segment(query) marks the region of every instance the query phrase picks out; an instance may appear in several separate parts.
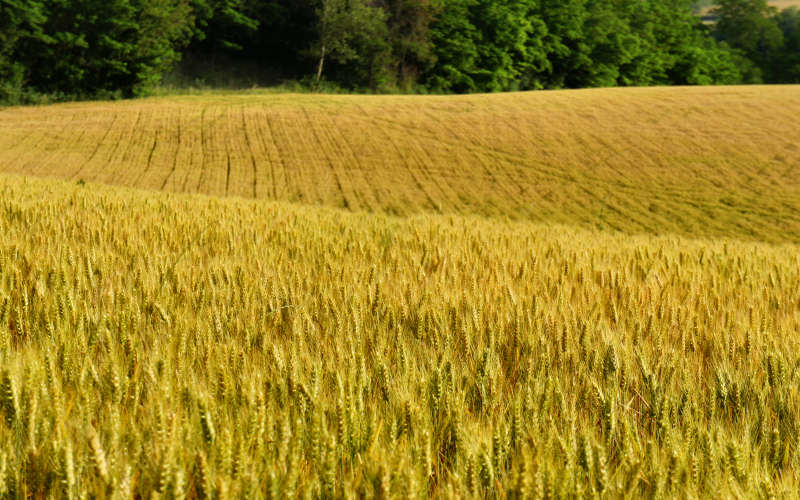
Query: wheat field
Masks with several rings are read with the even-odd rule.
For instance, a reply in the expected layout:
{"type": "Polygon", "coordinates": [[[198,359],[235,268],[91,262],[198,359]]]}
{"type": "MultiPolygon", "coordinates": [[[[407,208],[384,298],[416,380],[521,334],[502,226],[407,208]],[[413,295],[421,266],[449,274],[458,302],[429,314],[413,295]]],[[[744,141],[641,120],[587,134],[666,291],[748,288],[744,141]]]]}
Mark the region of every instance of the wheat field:
{"type": "Polygon", "coordinates": [[[615,90],[443,98],[259,95],[218,95],[0,110],[0,352],[0,498],[222,499],[227,498],[796,498],[800,489],[800,269],[798,180],[791,170],[800,88],[755,88],[615,90]],[[245,149],[270,122],[278,140],[245,149]],[[709,126],[690,108],[708,100],[709,126]],[[511,198],[515,184],[536,194],[511,198]],[[757,124],[754,117],[772,113],[777,118],[757,124]],[[202,130],[189,123],[205,113],[202,130]],[[234,167],[252,160],[256,170],[234,167]]]}
{"type": "MultiPolygon", "coordinates": [[[[768,5],[780,11],[791,8],[800,8],[800,1],[796,0],[768,0],[768,5]]],[[[703,6],[699,11],[701,15],[706,15],[713,9],[716,2],[711,1],[709,2],[704,2],[704,4],[712,4],[703,6]]]]}
{"type": "Polygon", "coordinates": [[[110,103],[85,103],[0,110],[0,172],[181,192],[289,201],[400,215],[430,212],[508,217],[512,219],[606,228],[632,233],[728,236],[766,241],[800,243],[800,86],[610,89],[451,97],[275,95],[207,95],[110,103]]]}
{"type": "Polygon", "coordinates": [[[776,8],[776,9],[781,10],[788,9],[793,7],[797,8],[800,7],[800,2],[797,0],[770,0],[769,5],[776,8]]]}

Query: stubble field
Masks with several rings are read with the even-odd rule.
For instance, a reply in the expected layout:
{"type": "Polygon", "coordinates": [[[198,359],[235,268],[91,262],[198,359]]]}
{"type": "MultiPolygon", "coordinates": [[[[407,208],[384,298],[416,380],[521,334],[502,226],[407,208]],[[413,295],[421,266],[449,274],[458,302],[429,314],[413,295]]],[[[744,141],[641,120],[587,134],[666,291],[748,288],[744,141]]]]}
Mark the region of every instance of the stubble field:
{"type": "Polygon", "coordinates": [[[757,88],[619,90],[442,98],[224,95],[0,110],[0,287],[0,498],[425,498],[685,498],[795,497],[800,486],[800,349],[800,201],[796,177],[799,89],[757,88]],[[275,143],[251,138],[282,129],[275,143]],[[182,122],[173,145],[164,135],[182,122]],[[192,117],[219,116],[213,127],[192,117]],[[56,122],[54,116],[74,117],[74,124],[56,122]],[[511,195],[522,186],[531,197],[511,195]]]}

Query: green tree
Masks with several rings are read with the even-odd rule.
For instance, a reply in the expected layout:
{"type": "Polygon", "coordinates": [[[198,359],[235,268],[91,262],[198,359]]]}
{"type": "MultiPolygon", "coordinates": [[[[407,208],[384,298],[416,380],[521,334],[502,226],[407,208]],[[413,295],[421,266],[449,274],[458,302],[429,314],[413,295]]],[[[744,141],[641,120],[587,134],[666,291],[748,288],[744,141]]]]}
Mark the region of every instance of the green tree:
{"type": "Polygon", "coordinates": [[[572,88],[622,85],[646,85],[732,83],[740,81],[740,74],[736,62],[736,54],[717,44],[692,13],[692,2],[685,0],[585,0],[541,0],[539,14],[547,26],[547,34],[544,39],[551,70],[545,81],[550,88],[568,87],[572,88]]]}
{"type": "Polygon", "coordinates": [[[440,14],[443,7],[441,0],[383,0],[378,4],[387,14],[388,42],[390,46],[391,52],[386,54],[383,62],[395,85],[406,90],[416,87],[422,74],[428,71],[436,62],[431,27],[436,17],[440,14]]]}
{"type": "Polygon", "coordinates": [[[143,94],[160,82],[164,74],[170,70],[181,57],[181,51],[188,43],[192,35],[193,19],[190,7],[182,0],[136,0],[136,17],[138,28],[135,43],[135,50],[132,65],[135,81],[131,89],[134,94],[143,94]]]}
{"type": "Polygon", "coordinates": [[[585,35],[585,25],[589,15],[586,0],[540,0],[537,15],[545,23],[547,30],[544,40],[544,46],[550,66],[545,82],[545,88],[579,87],[586,86],[585,71],[593,63],[590,56],[591,46],[585,35]]]}
{"type": "Polygon", "coordinates": [[[432,27],[436,64],[429,73],[427,79],[428,85],[437,90],[461,92],[484,91],[497,91],[524,88],[542,88],[540,75],[549,69],[544,40],[548,29],[542,20],[535,15],[538,0],[454,0],[448,3],[432,27]]]}
{"type": "MultiPolygon", "coordinates": [[[[259,26],[259,20],[255,18],[258,2],[254,0],[192,0],[189,6],[195,19],[193,32],[194,42],[193,50],[210,52],[213,56],[218,50],[234,53],[244,50],[246,45],[250,43],[259,26]]],[[[268,5],[273,2],[264,2],[268,5]]]]}
{"type": "Polygon", "coordinates": [[[179,47],[188,37],[192,18],[185,3],[180,0],[43,0],[42,5],[43,21],[40,26],[40,36],[29,37],[19,44],[14,55],[17,64],[24,66],[29,89],[56,98],[131,96],[145,93],[180,56],[179,47]]]}
{"type": "Polygon", "coordinates": [[[308,52],[310,41],[318,39],[318,22],[316,12],[318,0],[273,0],[268,2],[256,2],[252,15],[258,22],[258,31],[254,35],[252,44],[245,47],[241,54],[261,66],[270,66],[277,67],[281,73],[296,77],[300,77],[308,73],[308,69],[316,62],[316,55],[308,52]]]}
{"type": "Polygon", "coordinates": [[[527,76],[524,88],[536,88],[540,86],[534,75],[547,68],[547,61],[542,39],[546,32],[546,27],[542,21],[535,16],[536,0],[481,0],[473,11],[473,22],[481,33],[481,42],[478,46],[478,69],[474,75],[482,91],[500,91],[520,88],[523,75],[527,76]]]}
{"type": "Polygon", "coordinates": [[[315,82],[319,84],[323,76],[326,59],[329,58],[340,63],[346,63],[364,58],[364,54],[357,50],[359,44],[363,48],[369,40],[385,40],[386,34],[386,13],[380,8],[374,7],[366,0],[321,0],[320,4],[317,8],[319,39],[314,49],[318,56],[318,61],[315,82]]]}
{"type": "Polygon", "coordinates": [[[741,64],[732,52],[719,48],[712,42],[706,46],[698,45],[688,46],[685,51],[680,54],[680,58],[670,71],[670,83],[680,85],[730,85],[742,83],[741,64]]]}
{"type": "Polygon", "coordinates": [[[17,59],[20,44],[31,38],[40,38],[45,37],[40,28],[46,19],[42,3],[34,0],[0,0],[0,102],[19,102],[27,75],[26,67],[17,59]]]}
{"type": "Polygon", "coordinates": [[[706,26],[699,22],[694,13],[694,3],[690,0],[653,0],[646,2],[627,0],[625,10],[628,21],[637,38],[637,50],[632,59],[621,66],[619,83],[623,85],[716,84],[740,83],[741,76],[737,68],[734,55],[711,37],[706,26]]]}
{"type": "Polygon", "coordinates": [[[776,9],[768,5],[767,0],[719,0],[718,5],[712,12],[719,18],[715,26],[714,35],[718,40],[723,41],[735,50],[739,50],[744,57],[741,61],[746,79],[753,83],[761,81],[765,78],[770,80],[770,61],[774,53],[782,48],[783,42],[783,35],[775,17],[776,9]],[[749,64],[749,60],[754,64],[754,69],[749,64]]]}
{"type": "MultiPolygon", "coordinates": [[[[629,22],[626,2],[611,0],[590,0],[587,4],[588,13],[583,29],[585,40],[582,45],[586,47],[586,63],[575,70],[574,76],[582,79],[580,86],[597,87],[606,87],[634,82],[625,80],[622,76],[622,66],[631,64],[643,50],[644,40],[634,32],[629,22]]],[[[642,73],[637,75],[639,80],[644,80],[642,73]]]]}
{"type": "Polygon", "coordinates": [[[138,30],[135,8],[129,0],[80,0],[76,1],[62,0],[46,0],[47,20],[43,28],[50,38],[36,40],[27,47],[24,55],[30,72],[32,81],[39,91],[50,94],[61,94],[77,96],[92,96],[102,92],[112,93],[123,88],[132,89],[132,69],[129,65],[130,58],[124,56],[134,54],[133,38],[138,30]]]}
{"type": "Polygon", "coordinates": [[[478,48],[480,41],[480,32],[472,23],[470,12],[470,8],[477,4],[477,0],[449,0],[432,27],[432,37],[436,59],[436,64],[427,75],[426,82],[428,87],[438,91],[470,92],[476,90],[477,86],[472,76],[477,71],[479,55],[478,48]]]}
{"type": "Polygon", "coordinates": [[[783,36],[783,45],[782,50],[776,52],[772,58],[771,66],[773,70],[773,77],[776,82],[789,83],[800,83],[800,11],[795,6],[784,10],[777,15],[776,20],[783,36]]]}

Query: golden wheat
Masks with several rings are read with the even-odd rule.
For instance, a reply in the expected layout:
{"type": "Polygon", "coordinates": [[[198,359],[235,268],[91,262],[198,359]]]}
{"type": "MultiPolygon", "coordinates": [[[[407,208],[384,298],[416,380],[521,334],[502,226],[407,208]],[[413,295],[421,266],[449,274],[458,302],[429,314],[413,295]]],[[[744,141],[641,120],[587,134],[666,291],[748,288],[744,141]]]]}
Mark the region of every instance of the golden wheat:
{"type": "Polygon", "coordinates": [[[800,455],[800,349],[800,248],[794,245],[620,233],[566,226],[452,215],[422,214],[406,218],[270,202],[142,192],[117,188],[0,175],[0,497],[232,498],[429,497],[495,498],[796,496],[800,455]]]}

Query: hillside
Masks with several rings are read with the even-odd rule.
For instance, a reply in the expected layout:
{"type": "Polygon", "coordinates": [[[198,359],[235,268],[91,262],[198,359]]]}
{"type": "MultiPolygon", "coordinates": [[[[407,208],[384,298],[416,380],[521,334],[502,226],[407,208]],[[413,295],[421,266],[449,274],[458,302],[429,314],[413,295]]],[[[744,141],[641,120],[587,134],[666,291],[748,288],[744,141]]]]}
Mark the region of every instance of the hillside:
{"type": "Polygon", "coordinates": [[[800,242],[800,86],[753,87],[612,89],[440,97],[249,94],[159,98],[127,102],[83,103],[0,110],[0,172],[168,191],[288,201],[402,215],[427,212],[508,217],[512,219],[649,233],[754,239],[771,242],[800,242]]]}

